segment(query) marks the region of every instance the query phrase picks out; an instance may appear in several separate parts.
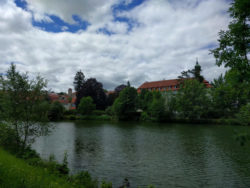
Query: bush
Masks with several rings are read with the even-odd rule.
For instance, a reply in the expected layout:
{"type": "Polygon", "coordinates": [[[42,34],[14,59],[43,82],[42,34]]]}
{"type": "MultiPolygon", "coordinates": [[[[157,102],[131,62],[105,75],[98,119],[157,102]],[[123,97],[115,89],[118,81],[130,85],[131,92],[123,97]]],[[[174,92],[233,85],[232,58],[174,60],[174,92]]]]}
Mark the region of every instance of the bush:
{"type": "Polygon", "coordinates": [[[10,151],[15,151],[17,150],[19,146],[18,143],[21,143],[15,139],[17,139],[15,131],[9,126],[5,124],[1,123],[0,124],[0,145],[6,149],[8,149],[10,151]]]}
{"type": "Polygon", "coordinates": [[[97,180],[93,180],[88,172],[80,172],[80,173],[75,175],[71,177],[71,181],[76,185],[82,185],[86,188],[98,188],[98,182],[97,180]]]}
{"type": "Polygon", "coordinates": [[[242,125],[250,125],[250,103],[248,104],[247,104],[241,107],[240,111],[239,112],[236,116],[238,123],[242,125]]]}
{"type": "Polygon", "coordinates": [[[77,118],[77,116],[75,115],[68,115],[63,117],[65,118],[63,119],[70,120],[76,120],[77,118]]]}
{"type": "Polygon", "coordinates": [[[84,97],[82,98],[78,107],[78,110],[81,114],[86,115],[91,115],[95,109],[96,107],[97,106],[93,103],[93,99],[89,96],[88,97],[84,97]]]}
{"type": "Polygon", "coordinates": [[[112,184],[113,183],[109,182],[102,181],[101,188],[112,188],[112,184]]]}
{"type": "Polygon", "coordinates": [[[150,116],[146,113],[148,112],[142,112],[140,118],[141,121],[149,121],[150,120],[150,116]]]}
{"type": "Polygon", "coordinates": [[[112,115],[113,115],[112,107],[110,106],[106,108],[105,112],[106,114],[111,116],[112,115]]]}
{"type": "Polygon", "coordinates": [[[94,109],[93,114],[98,116],[105,115],[105,111],[103,110],[95,110],[94,109]]]}
{"type": "Polygon", "coordinates": [[[78,112],[74,109],[72,110],[66,110],[64,113],[65,116],[70,115],[76,115],[77,113],[78,112]]]}
{"type": "Polygon", "coordinates": [[[64,108],[62,104],[59,102],[57,101],[53,103],[50,108],[48,114],[48,118],[51,120],[59,120],[63,118],[64,108]]]}

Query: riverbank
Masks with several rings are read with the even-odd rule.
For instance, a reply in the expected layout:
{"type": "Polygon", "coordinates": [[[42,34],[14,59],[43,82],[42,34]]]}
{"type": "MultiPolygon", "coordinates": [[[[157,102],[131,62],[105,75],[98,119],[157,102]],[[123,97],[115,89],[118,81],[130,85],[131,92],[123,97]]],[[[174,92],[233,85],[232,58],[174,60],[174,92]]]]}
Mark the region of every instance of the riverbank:
{"type": "Polygon", "coordinates": [[[54,188],[68,188],[72,187],[69,182],[68,182],[63,178],[50,173],[49,172],[47,168],[35,167],[28,164],[25,160],[19,159],[12,155],[2,149],[0,149],[0,187],[6,187],[17,188],[22,187],[29,188],[38,187],[45,188],[49,187],[54,188]]]}
{"type": "MultiPolygon", "coordinates": [[[[68,168],[64,164],[60,164],[54,161],[53,156],[49,161],[45,161],[36,156],[37,157],[23,159],[15,157],[15,156],[0,148],[0,187],[7,188],[21,188],[19,187],[32,188],[36,187],[43,188],[48,188],[46,187],[55,188],[71,188],[75,187],[80,188],[98,188],[98,180],[93,180],[88,172],[81,172],[75,175],[68,175],[68,168]]],[[[101,188],[112,188],[112,183],[101,182],[101,188]]]]}
{"type": "MultiPolygon", "coordinates": [[[[228,118],[229,119],[223,118],[219,118],[221,119],[166,119],[159,122],[162,123],[173,123],[192,124],[206,124],[225,125],[241,125],[241,124],[238,119],[228,118]]],[[[85,120],[102,121],[118,121],[118,120],[109,115],[102,114],[104,115],[70,115],[64,116],[62,120],[66,121],[70,120],[71,121],[85,120]]],[[[141,122],[158,122],[160,121],[150,120],[151,119],[145,120],[141,120],[139,119],[136,121],[141,122]]]]}

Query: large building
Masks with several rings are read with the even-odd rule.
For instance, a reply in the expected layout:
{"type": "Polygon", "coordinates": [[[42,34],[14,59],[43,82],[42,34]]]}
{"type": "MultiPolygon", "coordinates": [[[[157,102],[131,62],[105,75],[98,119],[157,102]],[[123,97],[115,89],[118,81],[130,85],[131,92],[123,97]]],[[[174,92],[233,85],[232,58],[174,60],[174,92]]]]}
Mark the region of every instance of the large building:
{"type": "Polygon", "coordinates": [[[71,88],[68,89],[68,94],[64,93],[59,94],[55,93],[49,93],[49,97],[52,103],[56,101],[60,102],[64,107],[67,110],[71,110],[76,109],[75,103],[76,101],[76,93],[73,93],[71,88]]]}
{"type": "MultiPolygon", "coordinates": [[[[143,83],[137,90],[138,93],[140,93],[142,89],[145,89],[151,91],[177,91],[179,88],[180,83],[180,79],[173,79],[171,80],[163,80],[159,81],[147,82],[143,83]]],[[[203,82],[207,88],[211,88],[211,85],[208,81],[204,80],[203,82]]]]}

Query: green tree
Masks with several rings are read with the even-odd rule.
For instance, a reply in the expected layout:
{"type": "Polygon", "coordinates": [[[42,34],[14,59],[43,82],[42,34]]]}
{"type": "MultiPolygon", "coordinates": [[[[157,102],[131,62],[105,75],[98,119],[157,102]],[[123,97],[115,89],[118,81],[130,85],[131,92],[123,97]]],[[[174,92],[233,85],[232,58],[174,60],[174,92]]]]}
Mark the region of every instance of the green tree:
{"type": "Polygon", "coordinates": [[[153,92],[153,100],[148,105],[147,109],[148,109],[147,111],[150,116],[152,120],[158,121],[162,121],[164,117],[165,113],[165,109],[164,100],[160,92],[153,92]]]}
{"type": "Polygon", "coordinates": [[[93,102],[93,100],[89,95],[88,97],[84,97],[82,98],[78,107],[78,110],[81,114],[86,115],[91,115],[94,110],[95,110],[96,106],[93,102]]]}
{"type": "Polygon", "coordinates": [[[250,125],[250,103],[248,104],[247,104],[244,106],[242,106],[239,112],[236,116],[236,117],[238,121],[241,125],[250,125]]]}
{"type": "Polygon", "coordinates": [[[198,81],[194,79],[189,79],[191,80],[185,80],[178,92],[177,91],[176,98],[176,102],[178,115],[183,118],[194,119],[198,119],[205,115],[206,114],[208,109],[209,99],[207,95],[207,90],[204,85],[198,81]]]}
{"type": "Polygon", "coordinates": [[[17,145],[21,146],[24,150],[29,144],[33,142],[36,137],[43,135],[48,133],[50,126],[47,122],[48,105],[44,104],[46,91],[45,90],[47,82],[42,78],[38,76],[34,79],[29,79],[28,74],[20,74],[16,69],[16,65],[12,64],[7,72],[6,76],[1,77],[0,82],[0,90],[2,93],[1,107],[5,110],[2,111],[2,120],[7,124],[10,129],[14,130],[16,142],[17,145]]]}
{"type": "Polygon", "coordinates": [[[51,104],[48,115],[49,119],[53,121],[59,120],[63,118],[63,114],[65,110],[63,106],[60,102],[56,101],[55,102],[51,104]]]}
{"type": "Polygon", "coordinates": [[[229,9],[230,17],[231,15],[232,20],[229,25],[227,31],[219,31],[219,47],[211,50],[211,54],[212,53],[216,59],[216,63],[218,66],[225,65],[225,67],[229,67],[231,69],[236,70],[240,73],[239,75],[241,82],[245,80],[250,82],[250,63],[248,57],[250,50],[250,24],[249,26],[250,20],[250,0],[234,0],[229,9]]]}
{"type": "Polygon", "coordinates": [[[143,111],[147,111],[150,104],[152,103],[153,99],[153,93],[145,89],[142,89],[140,94],[138,96],[138,108],[142,109],[143,111]]]}
{"type": "Polygon", "coordinates": [[[228,70],[223,78],[222,74],[218,79],[214,80],[212,84],[211,92],[213,109],[215,117],[233,117],[235,113],[237,113],[241,107],[242,106],[246,104],[247,104],[248,100],[249,100],[250,90],[249,91],[250,86],[248,82],[240,82],[240,76],[238,71],[236,70],[228,70]]]}
{"type": "Polygon", "coordinates": [[[131,87],[128,86],[121,91],[118,98],[117,98],[112,106],[112,109],[116,117],[121,120],[127,120],[133,117],[136,111],[137,99],[137,92],[135,88],[131,87]]]}
{"type": "Polygon", "coordinates": [[[77,72],[74,78],[74,82],[73,82],[76,93],[76,106],[77,108],[79,104],[81,99],[81,92],[80,94],[83,85],[85,81],[85,77],[81,70],[77,72]]]}

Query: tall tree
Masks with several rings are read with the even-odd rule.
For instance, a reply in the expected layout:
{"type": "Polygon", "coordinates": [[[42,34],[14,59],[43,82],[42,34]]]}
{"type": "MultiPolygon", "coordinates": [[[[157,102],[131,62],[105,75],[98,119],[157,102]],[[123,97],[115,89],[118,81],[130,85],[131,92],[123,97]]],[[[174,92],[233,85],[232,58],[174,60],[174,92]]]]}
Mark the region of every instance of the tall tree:
{"type": "Polygon", "coordinates": [[[50,124],[47,124],[47,115],[49,106],[45,100],[45,95],[46,81],[39,76],[32,80],[30,80],[27,74],[21,74],[16,70],[16,66],[13,64],[11,64],[10,68],[5,76],[0,79],[0,91],[2,92],[2,96],[3,100],[1,105],[4,109],[2,118],[4,118],[3,121],[9,125],[9,128],[14,130],[16,140],[16,144],[22,146],[21,148],[24,148],[34,141],[35,138],[41,135],[48,133],[49,127],[50,129],[50,124]]]}
{"type": "Polygon", "coordinates": [[[219,32],[219,47],[216,48],[210,51],[216,59],[216,64],[219,66],[223,65],[229,69],[225,74],[225,79],[220,78],[220,82],[217,82],[218,87],[215,88],[212,93],[214,97],[215,109],[216,110],[220,109],[221,113],[223,111],[224,116],[231,116],[238,111],[241,107],[250,102],[250,63],[249,59],[250,47],[250,0],[234,0],[229,9],[229,12],[232,19],[228,26],[228,30],[219,32]],[[219,105],[224,107],[223,109],[215,106],[219,105]]]}
{"type": "Polygon", "coordinates": [[[250,63],[248,58],[250,50],[250,10],[250,0],[234,0],[229,9],[229,12],[232,19],[228,27],[228,30],[219,32],[219,47],[211,50],[211,54],[212,53],[216,59],[216,63],[218,66],[225,65],[225,67],[239,71],[239,75],[242,82],[245,80],[250,81],[250,63]]]}
{"type": "Polygon", "coordinates": [[[74,78],[74,82],[73,82],[76,93],[76,106],[78,107],[79,104],[81,99],[80,96],[81,95],[80,92],[85,81],[85,77],[81,70],[77,72],[74,78]]]}
{"type": "Polygon", "coordinates": [[[137,92],[135,88],[131,87],[127,87],[121,91],[119,96],[115,101],[112,107],[114,113],[118,119],[123,120],[132,120],[130,119],[134,117],[136,111],[137,97],[137,92]]]}
{"type": "Polygon", "coordinates": [[[86,97],[88,96],[92,97],[94,104],[96,104],[96,109],[100,110],[104,110],[106,106],[106,95],[104,91],[102,83],[98,82],[95,78],[88,78],[83,84],[79,93],[79,99],[80,101],[82,97],[86,97]]]}
{"type": "Polygon", "coordinates": [[[205,86],[201,83],[195,79],[188,79],[190,80],[185,80],[184,83],[177,93],[176,96],[176,101],[178,114],[183,118],[194,119],[198,119],[206,115],[208,108],[209,101],[206,90],[205,86]]]}

